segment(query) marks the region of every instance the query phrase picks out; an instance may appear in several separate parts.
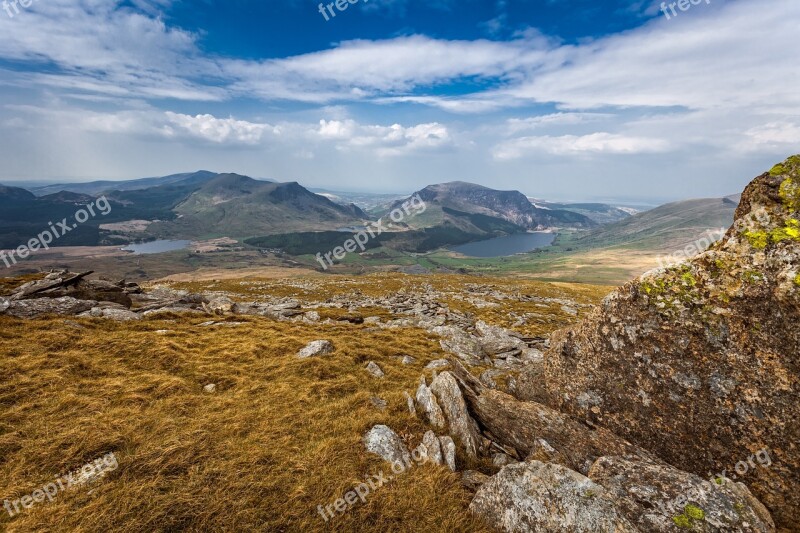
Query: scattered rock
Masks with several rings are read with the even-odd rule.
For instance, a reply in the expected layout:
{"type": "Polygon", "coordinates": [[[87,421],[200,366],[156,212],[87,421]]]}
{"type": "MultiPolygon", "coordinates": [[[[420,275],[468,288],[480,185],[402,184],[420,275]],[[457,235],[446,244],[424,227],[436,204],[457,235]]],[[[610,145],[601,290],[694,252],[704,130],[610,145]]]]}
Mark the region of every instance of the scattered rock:
{"type": "Polygon", "coordinates": [[[385,400],[381,398],[376,396],[372,396],[370,399],[371,403],[380,410],[384,410],[388,407],[388,402],[385,400]]]}
{"type": "Polygon", "coordinates": [[[499,327],[489,325],[482,321],[478,321],[475,325],[476,330],[480,336],[479,342],[484,352],[490,355],[500,354],[510,352],[518,352],[523,349],[527,348],[527,344],[517,337],[513,336],[509,331],[499,327]]]}
{"type": "Polygon", "coordinates": [[[453,439],[449,436],[440,436],[439,439],[444,462],[451,471],[456,472],[456,447],[453,439]]]}
{"type": "Polygon", "coordinates": [[[332,353],[334,350],[334,346],[329,340],[317,340],[308,344],[308,345],[298,352],[297,356],[300,358],[309,358],[332,353]]]}
{"type": "Polygon", "coordinates": [[[376,425],[364,435],[363,442],[368,452],[378,455],[386,461],[393,463],[399,461],[403,464],[410,462],[410,455],[405,445],[398,435],[385,425],[376,425]]]}
{"type": "Polygon", "coordinates": [[[19,318],[32,318],[44,315],[76,315],[88,311],[97,305],[96,301],[79,300],[71,297],[49,298],[42,297],[34,299],[11,301],[4,313],[5,314],[19,318]]]}
{"type": "Polygon", "coordinates": [[[416,416],[416,410],[414,400],[412,396],[407,392],[403,390],[403,393],[406,399],[407,405],[409,412],[412,416],[416,416]]]}
{"type": "Polygon", "coordinates": [[[212,384],[208,384],[203,387],[203,392],[206,393],[211,394],[216,392],[216,384],[210,383],[212,384]]]}
{"type": "Polygon", "coordinates": [[[402,365],[410,365],[415,363],[416,359],[415,358],[408,355],[404,355],[401,361],[402,365]]]}
{"type": "Polygon", "coordinates": [[[385,375],[381,368],[376,363],[371,361],[367,364],[366,369],[371,375],[377,378],[383,378],[385,375]]]}
{"type": "Polygon", "coordinates": [[[435,464],[440,465],[444,464],[444,457],[442,453],[441,444],[439,440],[433,431],[427,431],[424,435],[421,446],[421,451],[426,458],[435,464]]]}
{"type": "Polygon", "coordinates": [[[203,307],[211,314],[223,315],[232,312],[235,302],[229,298],[224,296],[211,299],[207,304],[203,304],[203,307]]]}
{"type": "Polygon", "coordinates": [[[416,400],[420,409],[429,423],[437,428],[446,428],[446,421],[443,413],[438,403],[436,398],[429,387],[428,388],[425,382],[424,376],[416,392],[416,400]]]}
{"type": "Polygon", "coordinates": [[[477,425],[469,413],[455,377],[449,372],[445,371],[436,377],[431,384],[430,390],[435,396],[449,426],[449,433],[463,445],[468,456],[476,458],[480,437],[480,433],[477,425]]]}
{"type": "Polygon", "coordinates": [[[425,368],[426,370],[443,368],[448,367],[450,363],[447,359],[437,359],[439,360],[434,360],[427,364],[425,368]]]}

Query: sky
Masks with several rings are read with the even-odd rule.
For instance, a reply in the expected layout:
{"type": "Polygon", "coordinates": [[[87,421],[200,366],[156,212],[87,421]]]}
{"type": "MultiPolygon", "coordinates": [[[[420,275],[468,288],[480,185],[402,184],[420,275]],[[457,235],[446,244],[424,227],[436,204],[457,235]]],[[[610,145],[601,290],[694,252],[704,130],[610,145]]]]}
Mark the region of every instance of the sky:
{"type": "Polygon", "coordinates": [[[158,176],[201,169],[236,173],[340,191],[409,192],[433,183],[462,180],[551,200],[657,202],[738,193],[754,177],[800,149],[800,3],[796,0],[697,0],[684,11],[650,0],[359,0],[326,6],[310,0],[19,0],[0,4],[0,181],[80,181],[158,176]]]}

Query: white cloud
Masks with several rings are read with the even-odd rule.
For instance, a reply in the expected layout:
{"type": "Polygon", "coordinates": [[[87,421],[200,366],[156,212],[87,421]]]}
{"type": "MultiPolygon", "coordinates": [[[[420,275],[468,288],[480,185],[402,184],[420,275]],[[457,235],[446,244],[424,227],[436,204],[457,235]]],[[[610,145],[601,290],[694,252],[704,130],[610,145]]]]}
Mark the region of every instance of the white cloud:
{"type": "Polygon", "coordinates": [[[453,145],[450,133],[446,127],[438,123],[428,123],[407,127],[397,124],[389,126],[371,125],[360,125],[352,120],[333,120],[329,121],[321,120],[319,128],[314,131],[319,138],[337,141],[337,147],[341,150],[357,149],[370,150],[379,156],[398,156],[420,151],[429,151],[442,149],[453,145]]]}
{"type": "Polygon", "coordinates": [[[493,150],[493,157],[498,160],[508,160],[521,158],[533,152],[542,152],[553,155],[566,156],[597,154],[634,154],[663,152],[669,150],[669,143],[663,140],[648,138],[640,138],[602,132],[582,136],[568,135],[556,137],[548,136],[522,137],[499,143],[493,150]]]}
{"type": "Polygon", "coordinates": [[[267,124],[259,124],[230,118],[220,119],[208,114],[192,116],[170,112],[166,112],[166,116],[175,127],[183,130],[192,136],[219,144],[228,143],[254,145],[260,142],[265,132],[270,131],[277,134],[276,128],[267,124]]]}

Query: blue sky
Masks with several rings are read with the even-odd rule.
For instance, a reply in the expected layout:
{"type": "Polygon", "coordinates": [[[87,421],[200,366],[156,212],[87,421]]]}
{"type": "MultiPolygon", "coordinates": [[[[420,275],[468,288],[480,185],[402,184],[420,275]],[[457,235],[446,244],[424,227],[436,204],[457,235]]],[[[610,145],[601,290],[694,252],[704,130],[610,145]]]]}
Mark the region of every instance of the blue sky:
{"type": "Polygon", "coordinates": [[[0,15],[0,181],[125,179],[201,169],[236,172],[332,189],[403,193],[436,182],[466,180],[555,200],[607,200],[654,201],[738,193],[750,178],[800,149],[800,67],[797,33],[800,23],[800,3],[795,0],[702,0],[667,20],[656,1],[522,0],[359,0],[327,22],[318,10],[319,2],[292,0],[273,2],[242,0],[34,0],[31,6],[0,15]]]}

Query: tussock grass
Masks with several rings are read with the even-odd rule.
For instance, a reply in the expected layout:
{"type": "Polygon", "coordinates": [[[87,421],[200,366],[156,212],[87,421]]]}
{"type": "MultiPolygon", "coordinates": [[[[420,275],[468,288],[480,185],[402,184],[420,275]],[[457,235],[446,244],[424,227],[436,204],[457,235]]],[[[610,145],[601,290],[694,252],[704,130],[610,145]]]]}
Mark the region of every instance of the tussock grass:
{"type": "MultiPolygon", "coordinates": [[[[472,495],[461,486],[459,475],[433,465],[416,466],[369,495],[368,499],[326,524],[317,512],[375,474],[391,474],[390,465],[364,451],[361,436],[375,424],[388,424],[414,449],[429,426],[408,413],[403,391],[413,394],[427,362],[445,357],[437,338],[417,328],[387,330],[349,323],[315,324],[236,316],[221,325],[200,327],[209,317],[202,315],[162,315],[137,322],[120,323],[99,319],[42,318],[28,321],[0,316],[0,502],[24,497],[54,479],[114,451],[120,467],[93,485],[58,494],[53,502],[40,502],[12,519],[0,508],[0,531],[300,531],[481,532],[490,530],[467,512],[472,495]],[[337,351],[322,358],[299,360],[294,355],[310,341],[331,339],[337,351]],[[387,377],[376,380],[364,370],[368,361],[378,362],[387,377]],[[389,402],[385,411],[373,405],[373,396],[389,402]],[[405,353],[418,359],[412,366],[400,364],[405,353]],[[213,395],[202,391],[210,382],[218,387],[213,395]]],[[[357,277],[319,276],[301,279],[223,280],[168,284],[197,292],[224,291],[245,302],[266,297],[296,297],[306,307],[345,294],[380,297],[433,290],[452,309],[506,328],[527,313],[527,323],[512,329],[531,335],[544,334],[577,319],[564,313],[560,303],[543,302],[542,298],[568,299],[577,304],[596,303],[609,288],[461,275],[406,276],[390,272],[357,277]],[[534,295],[540,300],[519,302],[519,295],[534,295]]],[[[382,306],[356,308],[318,307],[322,320],[352,313],[389,319],[401,317],[382,306]]],[[[30,279],[0,279],[0,294],[30,279]]],[[[459,466],[494,473],[486,462],[459,466]]]]}
{"type": "Polygon", "coordinates": [[[388,465],[365,451],[360,438],[373,424],[384,423],[405,437],[410,448],[417,445],[427,427],[407,412],[402,390],[413,392],[426,362],[444,356],[437,343],[420,330],[383,331],[345,324],[320,327],[255,318],[235,318],[242,326],[198,327],[206,318],[174,315],[132,323],[58,318],[23,321],[0,316],[0,499],[15,499],[111,451],[118,457],[119,468],[95,484],[58,494],[53,502],[41,502],[12,519],[2,510],[0,528],[9,531],[403,531],[489,531],[466,512],[471,495],[461,487],[458,475],[430,464],[416,467],[370,495],[368,501],[325,524],[315,507],[329,504],[371,475],[389,471],[388,465]],[[299,361],[294,354],[307,343],[324,337],[337,345],[334,355],[299,361]],[[372,359],[387,373],[384,380],[373,379],[363,368],[372,359]],[[369,400],[374,395],[389,401],[388,409],[381,411],[369,400]],[[410,353],[418,361],[405,367],[396,356],[410,353]],[[201,390],[208,382],[217,384],[217,392],[209,395],[201,390]]]}

